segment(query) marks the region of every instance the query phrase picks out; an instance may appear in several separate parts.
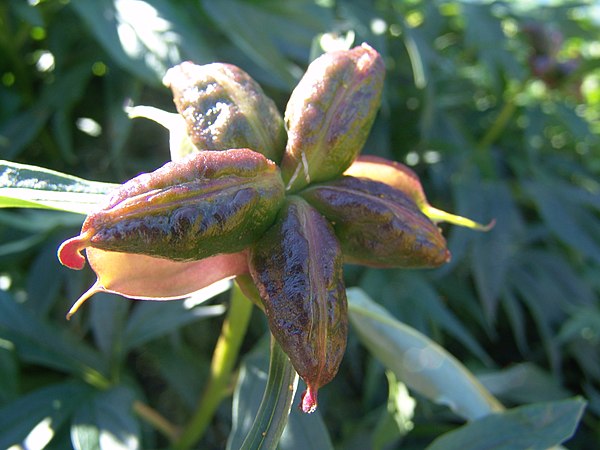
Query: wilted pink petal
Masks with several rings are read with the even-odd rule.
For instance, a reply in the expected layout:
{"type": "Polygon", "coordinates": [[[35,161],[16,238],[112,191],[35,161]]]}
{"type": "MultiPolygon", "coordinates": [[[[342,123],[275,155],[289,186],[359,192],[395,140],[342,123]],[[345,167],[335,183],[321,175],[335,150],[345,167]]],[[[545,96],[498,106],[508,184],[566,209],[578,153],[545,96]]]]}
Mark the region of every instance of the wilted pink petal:
{"type": "Polygon", "coordinates": [[[88,247],[86,254],[91,267],[96,273],[98,278],[95,284],[77,300],[67,316],[69,317],[88,299],[97,292],[107,292],[119,294],[129,298],[151,300],[170,300],[183,298],[218,281],[248,272],[246,251],[232,254],[222,254],[191,262],[180,262],[137,254],[106,251],[88,247]]]}

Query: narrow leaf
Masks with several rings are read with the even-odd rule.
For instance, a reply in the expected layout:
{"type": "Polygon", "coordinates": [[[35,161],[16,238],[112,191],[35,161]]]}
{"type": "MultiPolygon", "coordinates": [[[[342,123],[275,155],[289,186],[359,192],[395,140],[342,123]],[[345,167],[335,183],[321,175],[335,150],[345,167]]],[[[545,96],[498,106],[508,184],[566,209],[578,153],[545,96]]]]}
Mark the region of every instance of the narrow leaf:
{"type": "Polygon", "coordinates": [[[8,161],[0,161],[0,207],[42,208],[55,209],[83,214],[87,214],[100,203],[106,200],[106,195],[119,185],[86,180],[44,168],[16,163],[8,161]]]}
{"type": "Polygon", "coordinates": [[[265,392],[255,419],[251,428],[241,447],[242,450],[259,449],[275,449],[287,423],[290,410],[297,386],[298,377],[288,358],[274,338],[271,338],[271,357],[269,367],[269,375],[265,392]]]}
{"type": "Polygon", "coordinates": [[[477,380],[463,365],[441,347],[422,334],[398,321],[383,308],[374,302],[361,289],[351,288],[348,292],[350,319],[362,342],[384,365],[395,373],[399,379],[411,388],[437,403],[449,406],[454,412],[467,419],[472,420],[496,411],[501,411],[503,407],[477,380]]]}
{"type": "Polygon", "coordinates": [[[492,414],[470,423],[454,431],[445,434],[434,441],[426,450],[484,450],[492,448],[496,450],[511,450],[515,449],[544,450],[560,444],[572,436],[582,415],[586,403],[580,397],[567,400],[547,403],[540,403],[519,407],[500,413],[492,414]]]}
{"type": "Polygon", "coordinates": [[[87,402],[81,404],[75,415],[71,429],[71,437],[74,448],[78,450],[112,449],[117,450],[135,450],[140,448],[140,438],[141,432],[139,423],[133,414],[133,403],[135,396],[131,389],[122,386],[118,386],[107,391],[100,391],[87,402]]]}
{"type": "Polygon", "coordinates": [[[92,388],[80,382],[69,382],[45,387],[21,397],[0,409],[0,448],[27,448],[43,448],[54,436],[61,426],[71,415],[74,410],[89,394],[92,388]],[[31,446],[35,441],[35,447],[31,446]]]}

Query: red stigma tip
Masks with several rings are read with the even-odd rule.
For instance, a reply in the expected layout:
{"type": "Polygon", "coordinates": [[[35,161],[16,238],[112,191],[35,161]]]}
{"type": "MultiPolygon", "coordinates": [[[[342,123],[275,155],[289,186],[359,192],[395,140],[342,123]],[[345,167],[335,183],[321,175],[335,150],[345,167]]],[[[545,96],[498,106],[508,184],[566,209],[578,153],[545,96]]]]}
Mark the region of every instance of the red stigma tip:
{"type": "Polygon", "coordinates": [[[67,267],[77,270],[81,270],[85,265],[86,259],[81,253],[83,249],[87,246],[87,239],[82,236],[77,236],[62,243],[58,250],[58,258],[61,263],[67,267]]]}
{"type": "Polygon", "coordinates": [[[311,387],[308,387],[306,391],[302,395],[300,405],[300,409],[305,413],[309,414],[315,412],[317,408],[317,391],[315,390],[313,391],[311,387]]]}

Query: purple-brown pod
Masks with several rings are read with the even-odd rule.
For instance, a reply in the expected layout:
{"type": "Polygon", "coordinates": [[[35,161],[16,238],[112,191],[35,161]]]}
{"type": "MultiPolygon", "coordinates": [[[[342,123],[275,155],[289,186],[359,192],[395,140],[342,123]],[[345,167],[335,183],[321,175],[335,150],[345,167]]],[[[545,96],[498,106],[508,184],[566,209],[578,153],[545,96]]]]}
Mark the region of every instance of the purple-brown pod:
{"type": "Polygon", "coordinates": [[[184,62],[168,70],[162,82],[172,90],[176,108],[187,124],[187,133],[194,145],[200,150],[224,150],[234,148],[249,148],[262,154],[273,161],[279,164],[285,146],[286,136],[283,119],[274,102],[266,96],[262,89],[245,71],[231,64],[215,63],[204,65],[196,65],[190,62],[184,62]]]}
{"type": "Polygon", "coordinates": [[[80,252],[87,247],[117,252],[134,253],[180,261],[194,261],[218,254],[239,252],[257,240],[273,222],[284,198],[284,188],[277,166],[262,155],[249,149],[235,149],[221,152],[197,152],[184,159],[166,164],[152,173],[140,175],[119,187],[104,207],[86,218],[80,235],[63,243],[59,250],[59,258],[65,266],[81,269],[86,262],[80,252]]]}
{"type": "Polygon", "coordinates": [[[350,50],[337,51],[326,53],[312,62],[301,80],[292,93],[285,111],[285,121],[288,134],[288,142],[281,166],[286,189],[292,192],[296,192],[310,183],[329,180],[343,173],[355,159],[366,141],[380,104],[385,72],[383,61],[378,52],[365,43],[350,50]]]}
{"type": "Polygon", "coordinates": [[[333,379],[337,372],[345,351],[347,332],[347,303],[342,271],[342,253],[331,226],[320,214],[300,197],[290,196],[281,210],[275,223],[251,249],[249,257],[249,269],[260,294],[271,331],[291,361],[295,369],[307,385],[300,407],[305,413],[313,412],[317,406],[317,392],[319,388],[333,379]]]}
{"type": "Polygon", "coordinates": [[[347,262],[377,267],[423,268],[440,266],[451,258],[445,240],[437,226],[423,214],[413,200],[403,192],[383,183],[367,179],[345,176],[333,181],[312,186],[301,192],[301,196],[332,222],[347,262]]]}

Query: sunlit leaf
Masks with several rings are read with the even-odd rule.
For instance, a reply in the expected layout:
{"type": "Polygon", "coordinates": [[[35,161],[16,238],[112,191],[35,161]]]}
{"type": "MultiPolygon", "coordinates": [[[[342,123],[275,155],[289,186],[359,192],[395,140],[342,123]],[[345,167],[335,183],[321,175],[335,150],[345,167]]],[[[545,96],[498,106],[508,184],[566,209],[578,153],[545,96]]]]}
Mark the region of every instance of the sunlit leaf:
{"type": "Polygon", "coordinates": [[[358,288],[347,289],[351,324],[358,333],[362,343],[388,368],[392,370],[406,385],[435,402],[449,406],[453,411],[463,417],[471,420],[502,409],[502,405],[491,395],[459,361],[430,339],[398,321],[384,309],[370,299],[358,288]]]}
{"type": "Polygon", "coordinates": [[[106,195],[114,189],[117,185],[86,180],[44,168],[5,161],[0,161],[0,207],[41,208],[46,208],[72,212],[86,214],[106,200],[106,195]]]}

